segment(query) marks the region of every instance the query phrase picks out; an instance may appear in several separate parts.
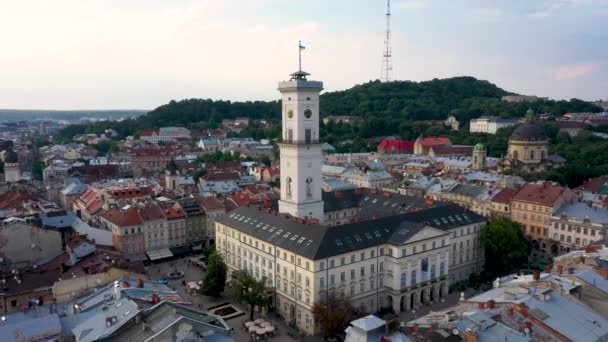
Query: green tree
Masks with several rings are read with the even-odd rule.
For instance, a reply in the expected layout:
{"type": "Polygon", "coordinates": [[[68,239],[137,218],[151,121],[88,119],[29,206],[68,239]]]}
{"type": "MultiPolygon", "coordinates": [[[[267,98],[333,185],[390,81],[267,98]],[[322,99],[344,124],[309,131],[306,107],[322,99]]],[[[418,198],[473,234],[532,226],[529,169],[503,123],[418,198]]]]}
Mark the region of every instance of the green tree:
{"type": "Polygon", "coordinates": [[[270,303],[266,294],[266,277],[264,277],[260,280],[256,280],[253,276],[248,273],[244,273],[238,278],[236,286],[237,295],[240,302],[248,304],[250,307],[250,320],[253,320],[254,311],[256,306],[260,308],[266,307],[270,305],[270,303]]]}
{"type": "Polygon", "coordinates": [[[222,258],[218,253],[214,251],[208,258],[207,273],[204,279],[203,286],[201,290],[201,293],[208,296],[219,297],[223,291],[226,283],[227,275],[227,267],[222,258]]]}
{"type": "Polygon", "coordinates": [[[503,275],[519,268],[526,263],[530,248],[529,242],[523,233],[521,225],[508,219],[495,217],[491,219],[489,223],[482,227],[481,234],[481,239],[482,245],[485,249],[486,271],[496,275],[503,275]]]}
{"type": "Polygon", "coordinates": [[[45,167],[44,163],[41,161],[34,161],[32,167],[32,178],[36,180],[41,181],[43,180],[43,170],[45,167]]]}
{"type": "Polygon", "coordinates": [[[321,330],[326,338],[335,338],[342,334],[350,322],[357,316],[356,311],[349,299],[337,297],[333,291],[324,298],[314,304],[312,308],[312,312],[315,320],[320,323],[321,330]]]}

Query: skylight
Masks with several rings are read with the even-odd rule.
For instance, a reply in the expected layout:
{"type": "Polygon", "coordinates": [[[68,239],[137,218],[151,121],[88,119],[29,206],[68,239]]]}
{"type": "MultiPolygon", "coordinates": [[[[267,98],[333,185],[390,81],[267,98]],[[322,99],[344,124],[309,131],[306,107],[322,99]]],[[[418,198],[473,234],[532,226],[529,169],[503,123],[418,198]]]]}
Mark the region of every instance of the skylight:
{"type": "Polygon", "coordinates": [[[336,239],[335,241],[337,246],[341,246],[340,247],[343,245],[340,239],[336,239]]]}
{"type": "Polygon", "coordinates": [[[357,242],[361,242],[362,240],[359,235],[354,235],[355,239],[357,242]]]}

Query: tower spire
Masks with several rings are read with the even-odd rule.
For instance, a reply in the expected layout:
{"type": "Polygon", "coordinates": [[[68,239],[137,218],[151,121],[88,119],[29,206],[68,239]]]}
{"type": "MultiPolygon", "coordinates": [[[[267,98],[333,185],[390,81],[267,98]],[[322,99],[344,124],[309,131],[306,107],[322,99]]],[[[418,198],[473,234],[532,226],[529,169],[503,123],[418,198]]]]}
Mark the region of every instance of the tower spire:
{"type": "Polygon", "coordinates": [[[381,74],[380,79],[384,82],[390,81],[392,69],[392,50],[391,43],[390,38],[391,40],[390,21],[390,0],[387,0],[386,23],[386,34],[384,44],[383,58],[382,63],[381,74]]]}

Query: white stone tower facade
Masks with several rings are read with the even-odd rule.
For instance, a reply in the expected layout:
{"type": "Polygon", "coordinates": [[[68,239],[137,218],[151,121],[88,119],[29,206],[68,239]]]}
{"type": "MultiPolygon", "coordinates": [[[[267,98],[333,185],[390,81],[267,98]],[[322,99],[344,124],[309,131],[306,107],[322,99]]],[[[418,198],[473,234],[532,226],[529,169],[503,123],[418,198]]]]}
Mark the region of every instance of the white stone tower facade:
{"type": "Polygon", "coordinates": [[[317,219],[321,224],[324,218],[323,205],[321,197],[321,180],[322,148],[319,138],[319,94],[323,88],[323,83],[319,81],[307,81],[308,74],[302,71],[291,74],[290,81],[279,82],[278,88],[282,96],[282,141],[280,145],[281,199],[279,203],[279,211],[301,218],[317,219]]]}

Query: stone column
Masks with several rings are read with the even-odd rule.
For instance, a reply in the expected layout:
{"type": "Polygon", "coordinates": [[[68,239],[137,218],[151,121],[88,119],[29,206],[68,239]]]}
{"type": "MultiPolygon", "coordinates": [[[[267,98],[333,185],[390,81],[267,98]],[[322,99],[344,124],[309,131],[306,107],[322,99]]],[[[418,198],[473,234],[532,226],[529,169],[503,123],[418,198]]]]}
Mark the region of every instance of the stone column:
{"type": "Polygon", "coordinates": [[[391,296],[392,298],[392,304],[393,310],[397,315],[401,312],[400,308],[400,304],[401,296],[399,295],[395,295],[397,296],[391,296]]]}

